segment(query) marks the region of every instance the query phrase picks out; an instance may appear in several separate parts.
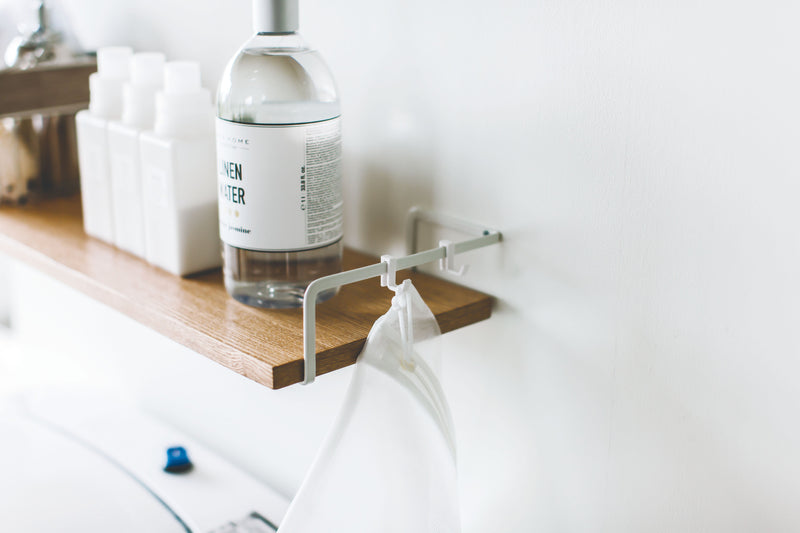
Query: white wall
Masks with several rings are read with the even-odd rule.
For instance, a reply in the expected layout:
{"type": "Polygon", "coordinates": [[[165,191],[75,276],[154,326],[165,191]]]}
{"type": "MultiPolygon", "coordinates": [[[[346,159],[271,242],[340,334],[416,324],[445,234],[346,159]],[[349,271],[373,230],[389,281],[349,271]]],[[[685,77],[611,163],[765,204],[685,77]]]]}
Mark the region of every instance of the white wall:
{"type": "MultiPolygon", "coordinates": [[[[501,227],[506,237],[503,246],[469,254],[472,270],[463,282],[499,298],[493,319],[445,336],[446,383],[458,428],[464,531],[786,531],[800,528],[796,495],[800,489],[798,359],[800,245],[797,214],[800,69],[799,5],[791,2],[675,2],[463,1],[303,0],[302,32],[324,52],[337,77],[344,100],[348,244],[374,252],[400,252],[399,221],[413,202],[501,227]]],[[[70,379],[102,381],[136,395],[147,406],[224,451],[290,496],[296,489],[347,383],[347,372],[321,379],[312,387],[268,392],[75,295],[65,297],[95,333],[91,340],[76,323],[46,314],[74,340],[81,373],[70,379]],[[271,451],[289,449],[294,455],[279,462],[271,451]],[[258,425],[265,420],[283,429],[277,433],[258,425]]],[[[202,59],[205,81],[215,83],[225,61],[248,32],[248,1],[70,1],[88,44],[132,43],[141,49],[163,48],[172,57],[202,59]]],[[[18,308],[21,332],[28,330],[43,303],[30,298],[18,308]]],[[[39,292],[46,281],[20,268],[18,287],[39,292]]]]}
{"type": "Polygon", "coordinates": [[[9,295],[10,291],[10,275],[8,262],[0,255],[0,328],[6,328],[9,326],[10,310],[10,299],[9,295]]]}

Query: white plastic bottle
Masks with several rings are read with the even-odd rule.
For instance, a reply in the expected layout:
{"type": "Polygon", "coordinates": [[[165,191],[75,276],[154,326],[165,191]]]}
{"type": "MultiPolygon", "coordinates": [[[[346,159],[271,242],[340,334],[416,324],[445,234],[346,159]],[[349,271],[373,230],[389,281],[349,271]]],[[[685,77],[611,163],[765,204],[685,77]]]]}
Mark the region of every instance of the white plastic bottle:
{"type": "MultiPolygon", "coordinates": [[[[340,271],[342,227],[340,108],[335,83],[322,57],[298,35],[298,0],[253,0],[254,36],[242,46],[226,67],[218,88],[217,150],[219,183],[220,233],[223,249],[224,279],[227,290],[238,301],[260,307],[293,307],[301,305],[305,288],[314,279],[340,271]]],[[[337,292],[333,289],[321,294],[320,301],[329,298],[337,292]]]]}
{"type": "Polygon", "coordinates": [[[155,118],[155,93],[163,87],[164,54],[158,53],[138,53],[133,55],[130,61],[130,80],[123,85],[123,109],[121,121],[113,121],[109,123],[108,132],[115,243],[118,247],[141,257],[145,257],[145,239],[140,162],[140,134],[144,131],[153,129],[155,118]]]}
{"type": "Polygon", "coordinates": [[[218,237],[217,193],[214,148],[214,114],[209,91],[201,87],[199,65],[193,62],[167,62],[164,68],[164,89],[156,94],[156,112],[154,130],[140,135],[140,147],[143,188],[146,257],[149,262],[177,275],[185,275],[220,266],[221,261],[218,237]]]}
{"type": "Polygon", "coordinates": [[[108,123],[112,120],[120,120],[122,113],[122,93],[123,83],[129,78],[129,61],[133,51],[127,47],[109,47],[99,49],[97,53],[98,71],[90,76],[90,108],[76,114],[76,123],[84,228],[87,234],[110,243],[114,243],[114,232],[108,152],[108,123]]]}

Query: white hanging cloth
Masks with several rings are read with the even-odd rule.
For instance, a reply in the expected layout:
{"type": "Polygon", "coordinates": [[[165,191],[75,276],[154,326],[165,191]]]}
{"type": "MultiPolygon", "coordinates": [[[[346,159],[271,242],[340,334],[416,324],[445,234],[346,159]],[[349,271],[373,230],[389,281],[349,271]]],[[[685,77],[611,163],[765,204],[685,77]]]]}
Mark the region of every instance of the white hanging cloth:
{"type": "Polygon", "coordinates": [[[408,279],[400,285],[388,284],[396,293],[389,311],[375,322],[360,356],[342,408],[336,420],[279,529],[279,533],[456,533],[460,531],[456,473],[455,441],[450,410],[431,362],[436,355],[440,331],[433,315],[408,279]]]}

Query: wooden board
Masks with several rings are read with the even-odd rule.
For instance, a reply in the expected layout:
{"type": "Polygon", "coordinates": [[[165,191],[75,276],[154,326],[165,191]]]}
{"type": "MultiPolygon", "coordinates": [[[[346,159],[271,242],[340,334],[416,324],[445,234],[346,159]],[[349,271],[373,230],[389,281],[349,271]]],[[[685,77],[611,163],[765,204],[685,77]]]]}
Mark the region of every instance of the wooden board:
{"type": "Polygon", "coordinates": [[[89,97],[89,76],[97,70],[96,63],[92,61],[83,61],[67,65],[43,66],[26,70],[7,69],[0,72],[0,115],[29,114],[39,110],[66,107],[88,107],[89,97]]]}
{"type": "MultiPolygon", "coordinates": [[[[79,197],[47,201],[24,207],[0,206],[0,251],[31,265],[247,378],[275,389],[303,381],[302,310],[262,310],[243,305],[226,295],[220,269],[182,279],[150,265],[145,261],[88,236],[83,231],[79,197]]],[[[322,374],[353,364],[374,321],[389,308],[392,294],[376,278],[343,287],[337,296],[317,306],[317,375],[322,374]]],[[[486,295],[425,274],[406,272],[435,315],[443,333],[486,319],[491,315],[492,298],[486,295]]],[[[346,249],[343,268],[350,269],[378,262],[377,258],[346,249]]]]}

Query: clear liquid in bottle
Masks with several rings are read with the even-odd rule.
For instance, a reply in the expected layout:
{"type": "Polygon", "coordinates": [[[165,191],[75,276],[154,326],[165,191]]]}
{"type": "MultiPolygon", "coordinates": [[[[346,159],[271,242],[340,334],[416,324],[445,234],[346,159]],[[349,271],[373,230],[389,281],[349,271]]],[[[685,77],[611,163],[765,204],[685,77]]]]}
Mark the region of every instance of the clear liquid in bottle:
{"type": "MultiPolygon", "coordinates": [[[[306,286],[314,279],[341,271],[342,244],[341,153],[339,126],[339,102],[334,80],[322,59],[296,32],[296,0],[254,0],[254,25],[257,32],[237,53],[227,66],[220,83],[218,93],[217,149],[220,192],[220,213],[224,279],[226,288],[233,298],[248,305],[269,308],[297,307],[301,305],[306,286]]],[[[335,289],[321,293],[318,301],[328,299],[337,293],[335,289]]]]}

